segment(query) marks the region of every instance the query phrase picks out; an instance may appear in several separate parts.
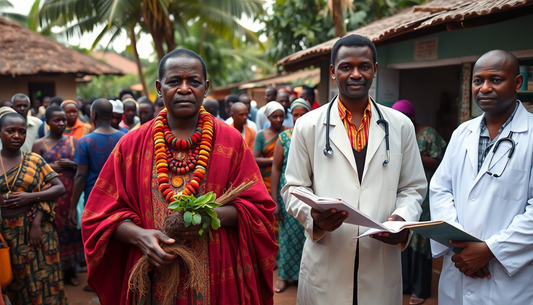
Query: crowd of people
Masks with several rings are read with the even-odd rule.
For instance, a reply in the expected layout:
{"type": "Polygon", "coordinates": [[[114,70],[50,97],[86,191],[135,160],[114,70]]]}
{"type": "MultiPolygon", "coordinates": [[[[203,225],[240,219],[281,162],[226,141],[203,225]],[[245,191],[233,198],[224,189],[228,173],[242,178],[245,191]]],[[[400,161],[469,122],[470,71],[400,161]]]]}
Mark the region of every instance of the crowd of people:
{"type": "Polygon", "coordinates": [[[435,129],[418,123],[414,104],[403,99],[390,108],[377,104],[368,93],[378,70],[376,48],[368,38],[351,34],[338,40],[332,49],[330,70],[339,93],[329,104],[319,107],[313,88],[266,88],[265,103],[260,109],[246,92],[228,95],[222,103],[208,96],[207,66],[199,55],[184,48],[171,51],[160,60],[155,103],[144,97],[135,100],[132,91],[122,91],[117,98],[65,101],[57,97],[43,99],[42,106],[32,108],[29,97],[19,93],[0,107],[1,168],[0,183],[1,232],[10,251],[14,280],[3,290],[14,304],[67,304],[64,285],[80,285],[77,272],[88,269],[88,289],[96,292],[102,304],[167,304],[170,295],[170,304],[273,304],[273,294],[285,291],[290,284],[298,284],[298,304],[402,304],[402,294],[410,294],[409,304],[423,304],[431,294],[432,257],[445,256],[439,287],[440,304],[525,304],[531,301],[529,282],[533,252],[532,168],[533,140],[530,132],[533,119],[515,95],[523,80],[514,54],[499,50],[486,53],[474,64],[472,94],[485,114],[458,127],[448,145],[435,129]],[[315,210],[291,194],[293,190],[303,188],[321,197],[342,198],[379,222],[443,220],[476,236],[483,242],[450,241],[453,249],[405,229],[397,233],[379,233],[355,240],[367,228],[345,223],[350,214],[343,210],[315,210]],[[207,223],[181,225],[170,238],[165,230],[170,203],[188,195],[197,197],[212,192],[219,198],[248,183],[250,188],[233,194],[232,201],[214,209],[220,227],[206,235],[207,223]],[[170,245],[188,248],[198,261],[203,279],[193,290],[185,272],[180,273],[178,291],[165,292],[168,275],[161,267],[170,265],[179,257],[164,250],[170,245]],[[149,282],[140,290],[130,290],[129,274],[143,255],[149,264],[149,282]],[[272,282],[277,268],[279,282],[272,282]]]}
{"type": "MultiPolygon", "coordinates": [[[[139,103],[133,99],[133,92],[125,90],[119,94],[124,98],[94,99],[84,102],[79,97],[77,101],[63,100],[59,97],[45,97],[40,107],[33,107],[29,97],[23,94],[15,94],[10,101],[3,101],[0,110],[0,128],[2,149],[0,155],[2,175],[0,183],[1,233],[11,250],[11,262],[14,278],[4,291],[12,304],[67,304],[64,284],[76,286],[80,284],[78,273],[87,270],[80,226],[80,219],[89,196],[104,165],[118,141],[128,132],[153,119],[155,115],[154,103],[145,99],[139,103]]],[[[93,291],[87,285],[84,290],[93,291]]]]}

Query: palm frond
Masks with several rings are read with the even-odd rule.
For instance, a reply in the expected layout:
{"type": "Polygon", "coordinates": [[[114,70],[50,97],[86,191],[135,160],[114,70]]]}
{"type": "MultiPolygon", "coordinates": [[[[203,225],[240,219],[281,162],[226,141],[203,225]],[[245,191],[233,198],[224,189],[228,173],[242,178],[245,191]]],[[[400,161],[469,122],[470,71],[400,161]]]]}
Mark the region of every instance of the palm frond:
{"type": "Polygon", "coordinates": [[[261,0],[233,0],[229,1],[213,0],[200,0],[198,1],[193,1],[200,5],[210,7],[221,10],[234,17],[241,18],[244,16],[251,18],[258,17],[265,13],[264,7],[265,1],[261,0]]]}
{"type": "Polygon", "coordinates": [[[13,7],[12,3],[8,0],[0,0],[0,9],[10,8],[14,8],[13,7]]]}
{"type": "Polygon", "coordinates": [[[32,6],[30,11],[28,15],[28,22],[27,27],[31,30],[36,32],[39,26],[38,17],[40,6],[40,0],[35,0],[34,4],[32,6]]]}
{"type": "Polygon", "coordinates": [[[0,13],[0,16],[2,16],[6,18],[16,22],[24,26],[27,26],[28,21],[28,17],[24,15],[16,13],[2,12],[4,13],[0,13]]]}
{"type": "Polygon", "coordinates": [[[198,22],[201,24],[205,24],[210,31],[226,39],[234,39],[232,38],[240,39],[244,37],[247,41],[257,43],[259,42],[257,34],[243,26],[237,21],[235,17],[218,8],[196,4],[191,5],[187,11],[187,15],[198,16],[198,22]]]}

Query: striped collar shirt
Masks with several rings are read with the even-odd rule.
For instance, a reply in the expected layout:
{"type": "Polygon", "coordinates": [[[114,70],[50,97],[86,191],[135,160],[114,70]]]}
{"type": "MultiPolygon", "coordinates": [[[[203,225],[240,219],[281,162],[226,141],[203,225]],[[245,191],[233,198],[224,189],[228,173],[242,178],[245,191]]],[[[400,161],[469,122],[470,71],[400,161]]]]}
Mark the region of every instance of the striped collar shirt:
{"type": "Polygon", "coordinates": [[[366,145],[368,141],[369,130],[371,115],[371,108],[370,97],[367,106],[364,111],[363,117],[358,128],[352,122],[352,115],[345,107],[342,102],[338,98],[338,108],[340,117],[347,132],[352,148],[357,151],[361,151],[366,145]]]}
{"type": "Polygon", "coordinates": [[[519,105],[518,106],[518,102],[513,112],[506,121],[500,128],[496,137],[491,141],[490,136],[486,123],[485,117],[481,120],[480,127],[481,127],[480,134],[478,150],[478,173],[481,168],[484,161],[490,150],[499,139],[502,132],[505,128],[511,122],[515,115],[519,105]]]}

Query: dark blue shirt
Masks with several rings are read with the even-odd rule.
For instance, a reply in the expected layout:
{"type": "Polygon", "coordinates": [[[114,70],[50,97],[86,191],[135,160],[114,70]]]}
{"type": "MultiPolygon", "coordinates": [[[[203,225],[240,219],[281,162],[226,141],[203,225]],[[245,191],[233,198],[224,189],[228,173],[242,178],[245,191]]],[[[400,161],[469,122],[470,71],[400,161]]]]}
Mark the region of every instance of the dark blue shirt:
{"type": "Polygon", "coordinates": [[[74,160],[79,165],[88,166],[88,175],[84,192],[85,192],[85,200],[86,202],[95,184],[100,172],[105,164],[115,146],[124,134],[123,132],[117,131],[116,133],[110,134],[102,134],[94,132],[82,137],[79,141],[74,160]]]}

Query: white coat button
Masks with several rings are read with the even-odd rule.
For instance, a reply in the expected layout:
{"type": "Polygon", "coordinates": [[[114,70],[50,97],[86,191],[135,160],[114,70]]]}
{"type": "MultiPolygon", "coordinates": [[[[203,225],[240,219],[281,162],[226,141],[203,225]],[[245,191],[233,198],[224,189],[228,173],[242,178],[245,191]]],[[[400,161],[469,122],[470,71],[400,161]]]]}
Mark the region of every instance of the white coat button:
{"type": "Polygon", "coordinates": [[[355,241],[351,241],[349,244],[350,247],[354,247],[355,245],[355,241]]]}
{"type": "Polygon", "coordinates": [[[356,189],[360,189],[360,187],[358,186],[356,186],[356,189]]]}
{"type": "Polygon", "coordinates": [[[473,293],[471,291],[467,291],[466,295],[469,296],[473,293]]]}
{"type": "Polygon", "coordinates": [[[471,201],[476,201],[477,197],[473,196],[470,197],[471,201]]]}

